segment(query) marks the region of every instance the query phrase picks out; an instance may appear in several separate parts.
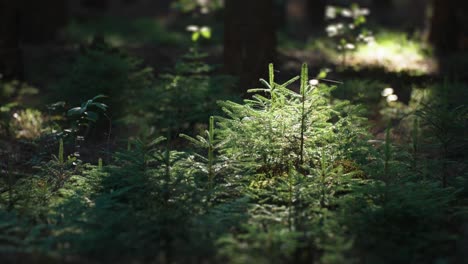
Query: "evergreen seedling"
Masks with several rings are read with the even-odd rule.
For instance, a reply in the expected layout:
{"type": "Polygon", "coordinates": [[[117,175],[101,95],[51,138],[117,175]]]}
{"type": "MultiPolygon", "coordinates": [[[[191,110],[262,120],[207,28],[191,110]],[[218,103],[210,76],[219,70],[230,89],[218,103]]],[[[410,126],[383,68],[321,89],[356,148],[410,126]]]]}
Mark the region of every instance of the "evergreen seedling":
{"type": "Polygon", "coordinates": [[[59,141],[59,145],[58,160],[60,165],[63,165],[64,163],[64,146],[63,139],[60,139],[59,141]]]}
{"type": "Polygon", "coordinates": [[[184,134],[180,134],[180,137],[186,139],[199,148],[207,150],[206,151],[207,158],[200,155],[195,155],[204,162],[203,166],[207,176],[208,185],[208,189],[212,190],[214,186],[214,181],[216,174],[218,171],[216,164],[217,158],[216,160],[215,153],[216,149],[219,147],[215,141],[215,125],[214,118],[212,115],[209,119],[209,125],[208,130],[205,130],[206,138],[199,135],[194,138],[184,134]]]}
{"type": "Polygon", "coordinates": [[[391,146],[391,128],[390,124],[389,124],[386,130],[385,136],[384,151],[384,179],[388,184],[389,176],[389,169],[391,158],[392,151],[391,146]]]}

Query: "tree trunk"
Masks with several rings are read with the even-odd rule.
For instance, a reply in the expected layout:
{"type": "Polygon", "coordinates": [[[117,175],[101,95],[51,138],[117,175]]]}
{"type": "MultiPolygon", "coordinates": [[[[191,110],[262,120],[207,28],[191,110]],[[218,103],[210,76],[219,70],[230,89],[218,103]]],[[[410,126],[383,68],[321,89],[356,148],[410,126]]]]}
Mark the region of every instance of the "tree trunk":
{"type": "Polygon", "coordinates": [[[273,10],[275,25],[276,23],[276,29],[280,29],[285,27],[287,23],[287,7],[286,2],[287,4],[287,0],[274,0],[274,12],[273,10]]]}
{"type": "Polygon", "coordinates": [[[323,31],[324,29],[325,14],[326,4],[327,0],[307,0],[307,4],[308,18],[310,25],[311,29],[315,31],[323,31]]]}
{"type": "Polygon", "coordinates": [[[429,2],[428,0],[413,0],[408,3],[408,10],[406,14],[405,12],[405,16],[407,19],[407,29],[409,34],[412,35],[416,32],[424,30],[427,22],[427,13],[429,2]]]}
{"type": "Polygon", "coordinates": [[[224,66],[227,73],[239,77],[239,87],[238,91],[245,96],[246,90],[258,85],[258,79],[266,76],[268,69],[268,64],[273,61],[275,53],[276,42],[275,31],[275,27],[273,19],[273,0],[226,0],[225,5],[224,59],[224,66]]]}
{"type": "Polygon", "coordinates": [[[83,7],[94,9],[97,9],[102,11],[107,9],[109,4],[108,1],[109,0],[82,0],[81,2],[83,7]]]}
{"type": "Polygon", "coordinates": [[[0,0],[0,74],[6,79],[22,79],[23,75],[22,55],[19,43],[20,36],[19,27],[19,6],[17,1],[7,0],[0,0]]]}
{"type": "Polygon", "coordinates": [[[393,23],[395,23],[394,18],[395,14],[394,13],[394,5],[393,0],[373,0],[372,5],[372,10],[375,15],[373,16],[376,21],[381,24],[387,26],[392,26],[393,23]]]}
{"type": "Polygon", "coordinates": [[[61,0],[52,0],[34,1],[22,0],[20,20],[21,32],[21,40],[30,43],[41,43],[50,42],[51,40],[55,40],[60,29],[66,25],[68,21],[68,5],[67,1],[61,0]]]}
{"type": "Polygon", "coordinates": [[[393,4],[393,0],[374,0],[374,4],[376,7],[387,8],[392,6],[393,4]]]}
{"type": "Polygon", "coordinates": [[[457,11],[462,5],[456,0],[433,0],[433,14],[431,20],[431,27],[429,36],[429,40],[434,46],[437,51],[442,54],[445,54],[457,51],[458,43],[462,36],[461,27],[460,23],[457,17],[457,11]]]}

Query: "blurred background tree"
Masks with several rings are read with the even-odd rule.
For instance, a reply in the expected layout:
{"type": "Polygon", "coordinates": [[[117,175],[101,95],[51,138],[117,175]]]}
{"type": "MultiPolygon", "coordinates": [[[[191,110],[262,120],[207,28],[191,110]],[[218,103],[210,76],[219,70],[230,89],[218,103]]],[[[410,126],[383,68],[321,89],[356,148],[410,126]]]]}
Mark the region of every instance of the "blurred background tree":
{"type": "Polygon", "coordinates": [[[239,77],[239,92],[245,93],[245,87],[253,87],[257,82],[259,76],[266,76],[267,65],[274,60],[275,56],[276,42],[275,24],[273,16],[273,0],[260,0],[256,1],[246,0],[226,0],[225,4],[224,33],[224,65],[227,73],[234,75],[239,77]]]}
{"type": "Polygon", "coordinates": [[[456,52],[462,50],[466,50],[468,47],[468,18],[467,20],[468,5],[468,1],[446,0],[432,0],[432,13],[431,26],[429,38],[430,42],[433,44],[437,51],[444,54],[456,52]]]}
{"type": "Polygon", "coordinates": [[[20,47],[20,27],[19,23],[20,15],[20,7],[18,2],[7,0],[0,0],[0,72],[6,79],[21,79],[23,75],[22,54],[20,47]]]}

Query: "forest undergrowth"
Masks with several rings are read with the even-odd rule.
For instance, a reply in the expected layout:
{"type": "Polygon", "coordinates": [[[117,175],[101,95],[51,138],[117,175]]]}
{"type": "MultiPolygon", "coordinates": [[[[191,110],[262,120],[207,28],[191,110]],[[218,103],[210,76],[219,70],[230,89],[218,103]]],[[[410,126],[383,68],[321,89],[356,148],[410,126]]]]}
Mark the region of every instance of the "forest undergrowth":
{"type": "Polygon", "coordinates": [[[299,75],[285,82],[276,80],[274,66],[270,63],[268,80],[260,79],[261,88],[250,89],[248,99],[240,100],[225,92],[236,82],[232,77],[218,74],[215,68],[202,62],[206,55],[194,48],[168,73],[156,77],[134,57],[100,44],[80,54],[67,75],[57,85],[53,100],[65,100],[32,110],[17,103],[35,92],[35,88],[16,82],[1,82],[0,127],[0,257],[11,264],[21,256],[29,263],[389,263],[461,263],[466,260],[468,181],[466,169],[466,119],[468,109],[462,100],[467,86],[448,80],[431,88],[415,89],[409,103],[413,108],[389,99],[393,92],[383,95],[374,81],[358,80],[336,87],[327,83],[323,72],[313,77],[304,63],[299,75]],[[386,129],[379,136],[371,133],[369,117],[373,107],[378,107],[386,129]],[[364,107],[358,103],[373,103],[364,107]],[[109,81],[109,76],[120,76],[109,81]],[[96,84],[100,90],[91,89],[96,84]]]}

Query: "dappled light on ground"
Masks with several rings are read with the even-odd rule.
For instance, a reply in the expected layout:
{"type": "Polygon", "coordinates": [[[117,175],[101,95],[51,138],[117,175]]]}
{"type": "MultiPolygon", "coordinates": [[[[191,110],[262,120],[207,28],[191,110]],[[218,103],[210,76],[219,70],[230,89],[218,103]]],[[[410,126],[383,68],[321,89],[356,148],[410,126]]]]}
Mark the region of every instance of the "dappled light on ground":
{"type": "Polygon", "coordinates": [[[365,45],[358,46],[356,52],[351,54],[347,62],[349,65],[358,66],[378,66],[383,67],[387,70],[393,72],[409,71],[418,74],[424,74],[433,73],[436,69],[436,63],[434,59],[430,57],[422,44],[413,40],[409,40],[405,35],[394,33],[385,33],[387,34],[377,35],[375,41],[365,45]]]}

